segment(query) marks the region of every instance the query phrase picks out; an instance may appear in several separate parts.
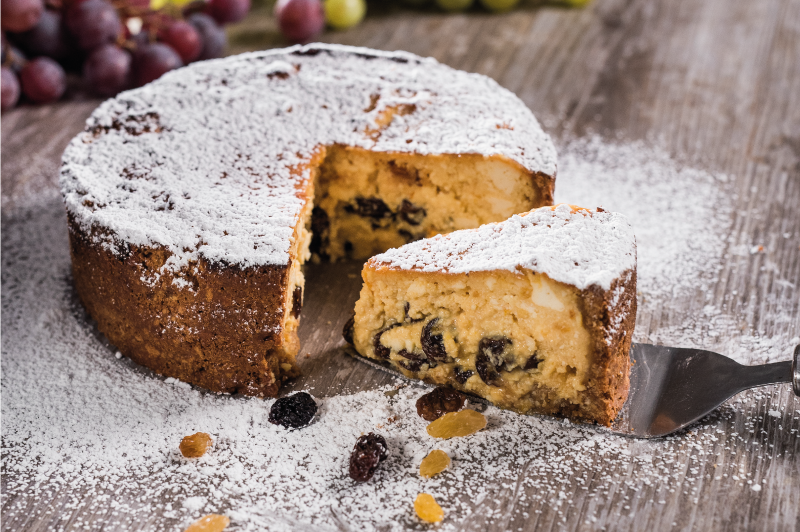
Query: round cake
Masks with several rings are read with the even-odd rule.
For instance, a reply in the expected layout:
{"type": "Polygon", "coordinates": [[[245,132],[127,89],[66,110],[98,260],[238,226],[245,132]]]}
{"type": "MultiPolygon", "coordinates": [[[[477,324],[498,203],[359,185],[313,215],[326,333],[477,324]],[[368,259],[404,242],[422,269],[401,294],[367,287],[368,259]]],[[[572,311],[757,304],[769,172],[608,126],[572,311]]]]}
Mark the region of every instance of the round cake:
{"type": "Polygon", "coordinates": [[[170,73],[155,82],[102,103],[64,153],[60,181],[67,209],[74,282],[81,300],[99,328],[123,354],[161,374],[220,392],[275,396],[283,379],[296,375],[297,327],[303,297],[302,263],[312,257],[325,260],[360,259],[423,238],[496,221],[551,203],[556,170],[555,148],[530,111],[516,96],[484,76],[462,72],[413,54],[314,44],[197,63],[170,73]]]}

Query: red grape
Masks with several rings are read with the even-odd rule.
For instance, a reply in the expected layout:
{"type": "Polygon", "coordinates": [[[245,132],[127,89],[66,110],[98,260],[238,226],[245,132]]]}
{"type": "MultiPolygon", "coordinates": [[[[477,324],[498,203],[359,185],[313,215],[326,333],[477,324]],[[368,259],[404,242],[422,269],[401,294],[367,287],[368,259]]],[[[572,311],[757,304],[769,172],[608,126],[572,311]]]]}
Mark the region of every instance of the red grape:
{"type": "Polygon", "coordinates": [[[134,70],[135,82],[137,86],[141,86],[157,79],[166,72],[183,66],[181,59],[177,52],[167,45],[162,43],[152,43],[144,46],[137,50],[134,59],[134,70]]]}
{"type": "Polygon", "coordinates": [[[226,46],[227,42],[227,37],[223,29],[216,23],[212,17],[204,13],[193,13],[187,17],[187,21],[194,26],[200,35],[203,44],[201,53],[198,59],[203,60],[221,57],[226,46]]]}
{"type": "Polygon", "coordinates": [[[115,41],[122,31],[122,25],[118,14],[113,5],[105,0],[87,0],[74,4],[66,11],[66,25],[76,39],[81,49],[90,50],[103,44],[115,41]]]}
{"type": "Polygon", "coordinates": [[[1,104],[2,112],[15,106],[19,98],[20,90],[19,82],[15,73],[9,67],[1,67],[2,76],[0,79],[0,83],[2,91],[2,102],[1,104]]]}
{"type": "Polygon", "coordinates": [[[308,41],[323,29],[325,22],[323,7],[319,0],[279,0],[275,5],[275,14],[282,32],[289,41],[302,43],[308,41]]]}
{"type": "Polygon", "coordinates": [[[59,60],[65,58],[70,51],[70,47],[63,30],[61,13],[55,11],[45,10],[42,14],[37,24],[31,29],[13,36],[13,40],[31,56],[45,56],[59,60]]]}
{"type": "Polygon", "coordinates": [[[84,78],[91,89],[102,96],[111,96],[127,87],[130,77],[132,59],[130,53],[114,44],[105,44],[92,51],[85,61],[83,68],[84,78]]]}
{"type": "Polygon", "coordinates": [[[226,24],[240,21],[246,16],[251,6],[251,0],[209,0],[207,4],[206,12],[212,16],[219,24],[226,24]]]}
{"type": "Polygon", "coordinates": [[[179,55],[184,63],[188,63],[198,58],[202,50],[203,44],[199,33],[195,27],[186,21],[175,21],[164,30],[159,36],[160,40],[174,49],[179,55]]]}
{"type": "Polygon", "coordinates": [[[66,85],[66,77],[63,68],[51,58],[39,57],[27,63],[20,73],[22,92],[27,98],[36,103],[47,103],[59,99],[65,91],[66,85]]]}
{"type": "Polygon", "coordinates": [[[38,21],[44,10],[44,2],[41,0],[2,0],[0,7],[0,17],[2,29],[12,32],[22,32],[31,29],[38,21]]]}

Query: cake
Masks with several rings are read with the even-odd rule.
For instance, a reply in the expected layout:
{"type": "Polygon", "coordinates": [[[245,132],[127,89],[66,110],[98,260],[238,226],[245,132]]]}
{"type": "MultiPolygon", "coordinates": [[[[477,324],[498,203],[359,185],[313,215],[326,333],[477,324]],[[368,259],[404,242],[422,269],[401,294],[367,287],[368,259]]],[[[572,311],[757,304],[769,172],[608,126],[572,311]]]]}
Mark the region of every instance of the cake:
{"type": "Polygon", "coordinates": [[[297,330],[303,299],[303,263],[308,260],[361,259],[417,239],[500,220],[551,202],[556,168],[554,147],[524,103],[485,76],[462,72],[407,53],[315,44],[197,63],[172,72],[144,87],[123,93],[99,106],[63,154],[60,182],[66,206],[74,283],[78,295],[101,332],[125,355],[159,373],[218,392],[274,397],[284,379],[296,375],[297,330]]]}
{"type": "Polygon", "coordinates": [[[372,257],[362,269],[363,287],[355,307],[355,316],[344,336],[361,355],[394,367],[408,377],[450,387],[485,398],[497,406],[523,413],[541,413],[610,425],[628,396],[630,363],[629,352],[636,313],[636,243],[630,226],[621,214],[561,204],[555,207],[544,207],[495,223],[414,242],[372,257]]]}

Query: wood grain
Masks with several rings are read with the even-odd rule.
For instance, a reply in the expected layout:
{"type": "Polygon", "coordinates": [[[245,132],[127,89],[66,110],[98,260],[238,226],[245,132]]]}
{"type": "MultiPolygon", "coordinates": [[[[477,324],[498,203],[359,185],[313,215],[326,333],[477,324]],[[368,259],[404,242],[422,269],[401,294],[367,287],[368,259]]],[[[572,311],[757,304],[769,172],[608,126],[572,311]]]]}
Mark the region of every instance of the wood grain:
{"type": "MultiPolygon", "coordinates": [[[[432,10],[410,11],[395,6],[379,7],[361,25],[347,32],[323,34],[322,40],[385,49],[401,49],[433,57],[454,67],[489,75],[521,97],[554,136],[563,140],[594,133],[608,139],[643,140],[660,145],[680,160],[732,176],[731,193],[736,207],[728,246],[763,245],[766,252],[734,257],[725,263],[711,294],[712,303],[762,335],[789,338],[800,335],[800,38],[800,3],[796,0],[598,0],[584,11],[526,5],[511,13],[492,16],[476,10],[463,14],[444,14],[432,10]]],[[[556,497],[532,499],[525,518],[516,512],[508,521],[484,520],[481,510],[464,525],[464,530],[800,530],[800,402],[784,384],[747,393],[695,429],[719,433],[718,441],[693,448],[679,439],[662,444],[683,451],[681,462],[669,464],[664,480],[647,484],[614,461],[601,476],[602,456],[592,457],[593,465],[574,471],[564,484],[570,504],[557,506],[556,497]],[[765,487],[758,493],[732,475],[745,469],[765,487]],[[785,410],[780,421],[766,414],[778,404],[785,410]]],[[[306,301],[300,333],[302,377],[287,389],[310,387],[320,396],[370,389],[390,381],[389,377],[343,355],[338,334],[360,289],[359,264],[309,266],[306,301]]],[[[97,101],[71,101],[48,106],[24,107],[2,115],[2,186],[4,219],[33,191],[54,195],[59,156],[97,101]]],[[[84,506],[69,510],[64,503],[77,495],[66,488],[29,496],[4,497],[2,530],[73,529],[80,521],[92,529],[147,530],[155,521],[111,523],[109,515],[84,506]]],[[[233,52],[284,45],[267,10],[255,13],[232,30],[233,52]]],[[[639,317],[638,337],[645,338],[662,327],[679,325],[708,303],[701,293],[665,310],[659,308],[639,317]]],[[[493,505],[514,506],[510,493],[499,490],[493,505]]],[[[630,441],[631,454],[652,452],[648,443],[630,441]]]]}

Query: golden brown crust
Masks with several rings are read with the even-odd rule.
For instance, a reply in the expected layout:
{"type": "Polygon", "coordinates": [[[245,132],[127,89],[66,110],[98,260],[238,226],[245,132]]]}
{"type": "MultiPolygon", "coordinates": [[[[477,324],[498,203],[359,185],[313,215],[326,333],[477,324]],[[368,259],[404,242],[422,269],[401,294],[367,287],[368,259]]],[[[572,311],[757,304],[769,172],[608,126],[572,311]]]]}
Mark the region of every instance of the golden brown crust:
{"type": "Polygon", "coordinates": [[[284,345],[282,326],[289,266],[268,266],[245,269],[199,262],[191,275],[191,287],[177,287],[171,274],[163,273],[152,286],[142,281],[167,261],[168,253],[162,249],[129,247],[122,253],[115,253],[93,242],[73,220],[69,220],[70,245],[76,291],[91,317],[97,321],[98,328],[123,354],[163,375],[176,378],[216,392],[235,393],[256,396],[276,396],[282,381],[297,374],[293,358],[297,348],[296,332],[290,336],[295,345],[284,345]]]}
{"type": "Polygon", "coordinates": [[[580,305],[586,327],[591,333],[594,346],[595,359],[592,364],[585,393],[586,403],[580,415],[605,426],[610,425],[627,399],[630,383],[630,360],[629,353],[635,324],[637,308],[636,291],[636,270],[628,270],[613,282],[609,290],[605,291],[594,285],[581,292],[580,305]]]}

